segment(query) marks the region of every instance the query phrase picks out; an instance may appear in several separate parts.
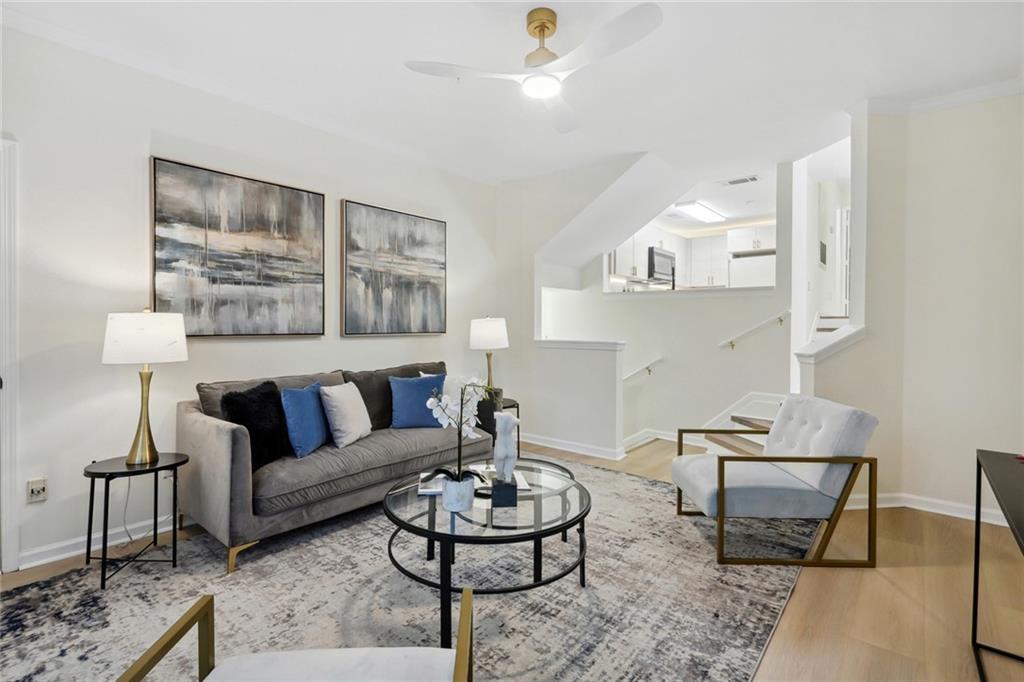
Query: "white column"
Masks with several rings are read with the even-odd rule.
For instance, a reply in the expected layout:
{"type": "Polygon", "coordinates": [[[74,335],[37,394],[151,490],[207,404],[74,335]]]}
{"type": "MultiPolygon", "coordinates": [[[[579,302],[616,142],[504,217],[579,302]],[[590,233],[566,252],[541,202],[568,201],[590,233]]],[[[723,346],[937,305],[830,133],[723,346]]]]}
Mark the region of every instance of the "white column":
{"type": "Polygon", "coordinates": [[[18,570],[18,557],[20,550],[20,538],[18,504],[20,500],[17,471],[17,293],[17,142],[3,138],[0,142],[0,376],[3,380],[3,387],[0,391],[0,493],[0,569],[3,573],[18,570]]]}

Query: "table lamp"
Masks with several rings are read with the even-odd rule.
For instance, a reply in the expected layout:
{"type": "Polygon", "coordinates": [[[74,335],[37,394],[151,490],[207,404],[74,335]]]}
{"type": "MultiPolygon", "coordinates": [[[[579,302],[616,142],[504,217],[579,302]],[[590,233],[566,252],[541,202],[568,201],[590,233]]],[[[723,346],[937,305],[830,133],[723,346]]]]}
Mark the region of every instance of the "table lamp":
{"type": "Polygon", "coordinates": [[[140,364],[141,402],[138,427],[125,463],[132,465],[152,465],[160,458],[152,437],[149,417],[149,396],[152,373],[150,364],[186,361],[188,358],[183,315],[176,313],[153,313],[148,308],[142,313],[108,313],[102,360],[102,364],[140,364]]]}
{"type": "Polygon", "coordinates": [[[492,369],[493,350],[508,348],[509,344],[505,318],[484,318],[471,320],[470,339],[470,349],[475,350],[485,350],[487,361],[487,388],[494,389],[492,369]]]}

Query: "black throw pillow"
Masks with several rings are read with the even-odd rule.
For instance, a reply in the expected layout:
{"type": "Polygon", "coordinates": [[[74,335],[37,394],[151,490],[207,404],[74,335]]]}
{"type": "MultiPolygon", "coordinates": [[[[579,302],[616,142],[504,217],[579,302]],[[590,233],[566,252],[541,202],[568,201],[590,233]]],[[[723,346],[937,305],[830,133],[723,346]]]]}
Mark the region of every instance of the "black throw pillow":
{"type": "Polygon", "coordinates": [[[222,396],[221,409],[225,420],[246,427],[249,433],[253,471],[283,456],[293,453],[289,438],[280,392],[276,384],[270,381],[266,381],[248,390],[227,392],[222,396]]]}

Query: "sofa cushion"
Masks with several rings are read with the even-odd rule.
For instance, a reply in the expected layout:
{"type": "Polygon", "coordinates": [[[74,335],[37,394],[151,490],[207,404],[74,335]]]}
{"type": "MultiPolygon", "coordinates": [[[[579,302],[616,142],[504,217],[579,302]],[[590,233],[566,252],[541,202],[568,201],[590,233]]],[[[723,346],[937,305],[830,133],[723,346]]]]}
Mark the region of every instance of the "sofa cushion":
{"type": "Polygon", "coordinates": [[[334,681],[357,682],[411,680],[438,682],[450,682],[453,678],[455,663],[455,649],[387,647],[378,648],[320,649],[266,652],[233,656],[218,660],[216,665],[206,680],[213,682],[276,682],[334,681]]]}
{"type": "Polygon", "coordinates": [[[280,391],[289,439],[296,457],[306,456],[324,444],[331,437],[320,395],[321,385],[317,381],[304,388],[300,389],[285,388],[280,391]]]}
{"type": "Polygon", "coordinates": [[[417,377],[421,372],[429,374],[446,374],[445,362],[429,362],[404,365],[390,368],[357,372],[343,371],[344,381],[355,383],[359,389],[370,416],[372,428],[375,430],[389,428],[392,420],[392,395],[388,379],[392,377],[417,377]]]}
{"type": "Polygon", "coordinates": [[[303,388],[317,381],[323,386],[332,386],[344,383],[345,379],[341,370],[336,370],[328,373],[318,373],[265,378],[207,383],[198,383],[196,387],[203,413],[209,416],[222,419],[224,418],[221,408],[221,401],[224,394],[230,391],[244,391],[267,381],[273,381],[279,389],[288,388],[303,388]]]}
{"type": "MultiPolygon", "coordinates": [[[[830,517],[837,501],[823,494],[813,487],[770,462],[758,462],[756,457],[750,457],[749,461],[727,462],[725,466],[726,517],[765,518],[797,518],[820,519],[830,517]]],[[[718,491],[717,471],[718,456],[714,454],[677,456],[672,464],[672,480],[706,516],[717,517],[718,491]]]]}
{"type": "MultiPolygon", "coordinates": [[[[458,455],[455,429],[424,428],[420,429],[381,429],[345,447],[329,444],[301,459],[290,457],[279,459],[253,473],[253,509],[257,515],[270,515],[383,482],[397,480],[406,475],[454,461],[458,455]]],[[[488,435],[478,432],[481,437],[464,440],[463,458],[480,459],[490,456],[492,440],[488,435]]]]}
{"type": "Polygon", "coordinates": [[[231,391],[224,394],[222,401],[222,409],[225,420],[243,426],[248,430],[251,456],[251,466],[254,471],[279,458],[292,453],[280,393],[276,385],[270,381],[266,381],[245,391],[231,391]]]}
{"type": "Polygon", "coordinates": [[[349,383],[338,386],[320,388],[321,399],[334,443],[339,447],[344,447],[370,434],[372,430],[369,415],[358,388],[354,383],[349,383]]]}
{"type": "Polygon", "coordinates": [[[446,375],[427,375],[412,378],[388,377],[393,398],[392,403],[392,428],[441,428],[440,422],[435,418],[432,409],[426,405],[431,398],[442,394],[446,375]]]}

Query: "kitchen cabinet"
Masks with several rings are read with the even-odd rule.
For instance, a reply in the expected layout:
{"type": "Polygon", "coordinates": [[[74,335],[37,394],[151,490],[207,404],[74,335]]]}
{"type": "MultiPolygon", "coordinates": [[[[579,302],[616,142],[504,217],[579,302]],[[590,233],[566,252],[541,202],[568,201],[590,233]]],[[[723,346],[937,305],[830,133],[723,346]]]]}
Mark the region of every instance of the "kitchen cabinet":
{"type": "Polygon", "coordinates": [[[709,237],[690,239],[690,273],[689,284],[693,287],[729,286],[729,258],[726,234],[709,237]]]}
{"type": "Polygon", "coordinates": [[[734,257],[729,261],[729,279],[730,287],[759,287],[775,285],[775,275],[776,255],[771,255],[760,256],[734,257]]]}
{"type": "Polygon", "coordinates": [[[732,229],[727,232],[727,248],[730,253],[771,250],[776,249],[775,225],[732,229]]]}

